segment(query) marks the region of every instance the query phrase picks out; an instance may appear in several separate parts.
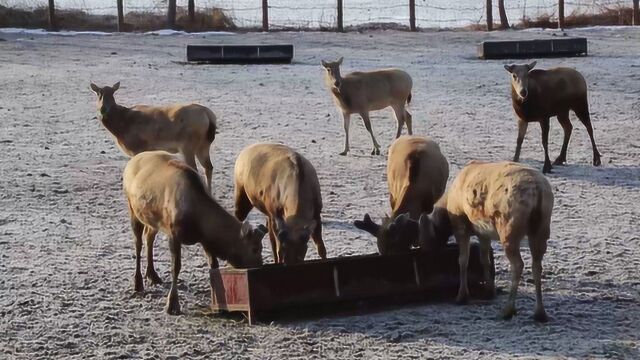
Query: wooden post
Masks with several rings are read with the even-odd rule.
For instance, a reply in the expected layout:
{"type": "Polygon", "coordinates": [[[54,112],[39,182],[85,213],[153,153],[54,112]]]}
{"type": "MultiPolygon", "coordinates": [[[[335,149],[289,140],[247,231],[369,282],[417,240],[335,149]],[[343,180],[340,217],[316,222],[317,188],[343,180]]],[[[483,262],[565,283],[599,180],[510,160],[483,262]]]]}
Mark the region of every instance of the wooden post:
{"type": "Polygon", "coordinates": [[[638,26],[640,25],[640,0],[633,0],[633,25],[638,26]]]}
{"type": "Polygon", "coordinates": [[[188,3],[188,15],[190,23],[192,23],[192,25],[195,21],[195,0],[189,0],[188,3]]]}
{"type": "Polygon", "coordinates": [[[416,31],[416,25],[415,6],[415,0],[409,0],[409,4],[410,10],[409,8],[410,22],[410,30],[412,31],[416,31]]]}
{"type": "Polygon", "coordinates": [[[560,29],[564,29],[565,24],[564,20],[564,0],[559,0],[558,5],[558,28],[560,29]]]}
{"type": "Polygon", "coordinates": [[[503,29],[507,29],[510,27],[508,21],[504,4],[504,0],[499,0],[499,13],[501,25],[502,30],[503,29]]]}
{"type": "Polygon", "coordinates": [[[269,27],[268,14],[268,0],[262,0],[262,25],[263,31],[268,31],[269,27]]]}
{"type": "Polygon", "coordinates": [[[493,26],[492,7],[492,0],[486,0],[486,15],[487,27],[487,31],[491,31],[493,30],[493,26]]]}
{"type": "Polygon", "coordinates": [[[337,31],[342,32],[344,31],[343,22],[343,0],[337,0],[337,31]]]}
{"type": "Polygon", "coordinates": [[[173,29],[175,28],[176,20],[176,0],[169,0],[168,2],[167,23],[168,28],[173,29]]]}
{"type": "Polygon", "coordinates": [[[123,5],[123,0],[117,0],[117,6],[118,26],[118,32],[124,32],[125,30],[124,16],[123,5]]]}
{"type": "Polygon", "coordinates": [[[49,7],[49,30],[53,31],[57,31],[58,30],[55,16],[55,2],[54,0],[50,0],[48,1],[49,7]]]}

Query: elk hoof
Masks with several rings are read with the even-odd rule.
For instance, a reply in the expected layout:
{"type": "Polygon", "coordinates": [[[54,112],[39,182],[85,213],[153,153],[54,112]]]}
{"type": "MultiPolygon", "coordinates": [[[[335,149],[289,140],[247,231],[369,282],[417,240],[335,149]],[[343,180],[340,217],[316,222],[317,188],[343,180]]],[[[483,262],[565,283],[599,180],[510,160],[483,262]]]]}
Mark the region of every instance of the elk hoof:
{"type": "Polygon", "coordinates": [[[339,155],[344,156],[346,156],[348,152],[348,150],[344,150],[343,152],[339,153],[339,155]]]}
{"type": "Polygon", "coordinates": [[[553,165],[561,165],[559,166],[565,165],[566,161],[566,159],[562,158],[560,158],[560,157],[556,159],[553,163],[553,165]]]}
{"type": "Polygon", "coordinates": [[[181,313],[180,308],[179,301],[178,303],[177,297],[173,299],[170,297],[167,302],[167,304],[165,308],[166,313],[170,315],[178,315],[181,313]]]}
{"type": "Polygon", "coordinates": [[[460,305],[464,305],[468,303],[468,296],[467,294],[461,295],[463,294],[458,294],[458,295],[455,300],[456,304],[460,305]]]}
{"type": "Polygon", "coordinates": [[[542,171],[544,174],[548,174],[552,172],[551,169],[552,171],[552,165],[549,163],[544,165],[542,171]]]}
{"type": "Polygon", "coordinates": [[[373,148],[372,153],[371,151],[371,155],[380,155],[380,151],[379,148],[373,148]]]}
{"type": "Polygon", "coordinates": [[[151,271],[153,272],[147,272],[146,276],[144,276],[148,279],[150,283],[154,285],[158,285],[163,283],[163,281],[158,275],[155,271],[151,271]]]}
{"type": "Polygon", "coordinates": [[[485,300],[490,300],[496,297],[496,291],[495,286],[487,286],[484,292],[483,296],[485,300]]]}
{"type": "Polygon", "coordinates": [[[140,293],[144,292],[143,280],[141,275],[140,274],[136,274],[134,277],[134,290],[136,293],[140,293]]]}
{"type": "Polygon", "coordinates": [[[601,164],[601,160],[599,156],[593,159],[593,165],[596,166],[600,166],[601,164]]]}
{"type": "Polygon", "coordinates": [[[502,312],[501,316],[503,320],[509,320],[513,318],[517,313],[516,309],[514,306],[508,305],[510,306],[505,307],[503,311],[502,312]]]}
{"type": "Polygon", "coordinates": [[[538,311],[538,310],[534,313],[533,318],[536,322],[543,323],[545,323],[549,321],[549,319],[545,311],[543,310],[538,311]]]}

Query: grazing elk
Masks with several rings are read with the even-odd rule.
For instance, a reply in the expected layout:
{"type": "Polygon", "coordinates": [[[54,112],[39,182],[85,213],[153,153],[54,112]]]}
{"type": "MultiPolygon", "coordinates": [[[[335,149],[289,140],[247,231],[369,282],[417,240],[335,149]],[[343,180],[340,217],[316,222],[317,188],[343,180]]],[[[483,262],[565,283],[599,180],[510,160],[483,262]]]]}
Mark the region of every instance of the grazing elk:
{"type": "MultiPolygon", "coordinates": [[[[178,275],[181,269],[181,245],[201,244],[208,258],[211,268],[218,268],[217,258],[225,260],[234,267],[256,267],[262,264],[262,239],[268,230],[261,224],[255,229],[247,222],[241,222],[225,210],[210,196],[198,174],[177,155],[162,151],[141,152],[132,158],[125,167],[123,178],[124,191],[128,201],[136,253],[136,267],[134,281],[136,292],[143,292],[143,283],[140,268],[140,258],[143,232],[154,235],[159,230],[167,235],[172,258],[172,283],[167,302],[166,312],[170,314],[179,314],[180,308],[177,291],[178,275]]],[[[152,258],[148,258],[148,266],[153,267],[152,258]]],[[[147,246],[152,246],[152,240],[147,242],[147,246]]]]}
{"type": "Polygon", "coordinates": [[[143,151],[158,150],[164,150],[173,153],[180,152],[184,157],[188,165],[197,170],[195,158],[196,156],[205,171],[208,189],[210,192],[213,167],[210,158],[210,148],[216,134],[216,117],[212,111],[206,107],[197,104],[179,105],[157,107],[138,105],[129,108],[116,104],[114,97],[114,92],[119,90],[119,82],[111,86],[99,87],[91,82],[90,87],[98,97],[97,106],[100,119],[105,128],[115,137],[118,147],[127,155],[131,157],[143,151]]]}
{"type": "Polygon", "coordinates": [[[373,133],[369,116],[370,111],[380,110],[392,106],[397,122],[397,128],[396,139],[401,135],[402,127],[406,122],[408,134],[412,135],[412,116],[405,108],[405,104],[411,103],[412,79],[408,73],[398,69],[386,69],[367,72],[353,72],[342,77],[340,73],[340,67],[343,57],[334,62],[321,61],[326,71],[325,81],[331,92],[336,104],[343,114],[345,137],[345,146],[343,152],[339,155],[346,155],[349,150],[349,131],[351,114],[360,114],[367,130],[370,134],[373,144],[372,155],[380,155],[379,145],[373,133]]]}
{"type": "Polygon", "coordinates": [[[307,251],[309,238],[313,238],[318,254],[322,259],[326,259],[326,251],[322,238],[322,227],[321,218],[322,202],[319,182],[313,165],[304,157],[285,145],[266,143],[258,143],[247,147],[241,151],[236,160],[234,173],[236,217],[241,220],[245,219],[254,206],[268,217],[268,228],[275,263],[295,264],[304,261],[307,251]]]}
{"type": "Polygon", "coordinates": [[[597,166],[601,165],[601,159],[593,135],[593,131],[589,111],[586,81],[582,75],[574,69],[561,67],[546,70],[534,69],[536,61],[529,64],[519,65],[504,65],[505,69],[511,74],[511,94],[513,107],[518,117],[518,133],[515,154],[513,160],[518,163],[523,140],[530,122],[540,122],[542,137],[542,142],[545,154],[543,173],[551,173],[552,166],[548,154],[548,138],[550,117],[556,116],[564,131],[564,139],[560,154],[554,161],[554,165],[563,165],[566,161],[566,153],[572,130],[572,125],[569,118],[569,110],[573,111],[586,128],[591,141],[593,153],[593,165],[597,166]]]}
{"type": "Polygon", "coordinates": [[[408,219],[417,220],[423,212],[431,213],[435,202],[441,197],[445,190],[449,174],[449,166],[437,143],[429,138],[417,136],[402,136],[394,141],[390,147],[387,165],[387,179],[390,194],[389,198],[392,210],[391,217],[386,216],[381,225],[375,224],[367,213],[362,221],[355,221],[354,225],[358,228],[367,231],[377,238],[378,249],[381,254],[404,252],[409,250],[412,245],[418,245],[425,250],[435,250],[446,244],[418,243],[418,224],[408,219]]]}
{"type": "Polygon", "coordinates": [[[456,301],[463,304],[468,300],[467,271],[469,255],[469,239],[472,234],[478,236],[480,242],[481,258],[489,296],[493,296],[495,289],[494,281],[490,272],[490,241],[498,238],[511,265],[511,287],[508,302],[502,313],[503,318],[508,319],[516,314],[515,300],[524,265],[520,253],[520,242],[527,235],[532,259],[532,269],[536,293],[534,320],[541,322],[547,321],[547,316],[543,305],[541,283],[542,259],[547,249],[554,198],[550,184],[539,171],[511,162],[486,163],[473,161],[462,169],[444,196],[436,204],[433,215],[422,214],[419,220],[421,241],[439,243],[454,235],[459,247],[460,286],[456,301]]]}

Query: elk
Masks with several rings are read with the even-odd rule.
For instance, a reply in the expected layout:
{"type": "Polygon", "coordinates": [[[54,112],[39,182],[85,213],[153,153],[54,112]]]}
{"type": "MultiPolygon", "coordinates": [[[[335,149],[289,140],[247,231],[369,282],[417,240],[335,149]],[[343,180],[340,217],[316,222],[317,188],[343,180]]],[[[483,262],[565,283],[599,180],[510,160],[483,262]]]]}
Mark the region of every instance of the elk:
{"type": "Polygon", "coordinates": [[[97,107],[100,119],[103,125],[115,138],[117,145],[127,156],[132,157],[140,152],[154,150],[163,150],[172,153],[181,153],[189,166],[197,170],[195,156],[204,168],[209,192],[211,187],[212,171],[213,167],[210,158],[210,148],[216,134],[216,116],[209,108],[196,104],[155,107],[144,105],[136,105],[130,108],[119,105],[115,102],[114,93],[119,89],[120,81],[111,86],[99,87],[91,82],[90,87],[98,96],[97,107]]]}
{"type": "Polygon", "coordinates": [[[533,69],[537,62],[535,61],[529,64],[518,65],[514,64],[503,66],[511,75],[511,90],[512,104],[518,119],[518,131],[516,148],[513,161],[518,163],[523,140],[530,122],[540,122],[542,137],[542,143],[545,155],[543,173],[551,173],[552,167],[548,153],[548,138],[550,117],[556,116],[564,132],[563,144],[559,155],[554,161],[553,165],[562,165],[566,163],[566,157],[567,149],[573,127],[569,118],[569,111],[572,110],[585,127],[590,138],[593,152],[593,166],[601,165],[600,154],[595,143],[589,111],[586,80],[576,69],[560,67],[546,70],[538,69],[533,69]]]}
{"type": "Polygon", "coordinates": [[[426,251],[432,250],[436,251],[447,244],[423,243],[417,243],[418,237],[418,228],[417,223],[408,219],[417,220],[423,212],[431,213],[434,207],[434,203],[441,197],[445,190],[449,174],[449,166],[437,143],[428,137],[412,136],[402,136],[394,141],[390,147],[387,165],[387,176],[390,204],[392,209],[391,217],[386,216],[381,225],[375,224],[367,213],[362,221],[355,221],[354,225],[358,228],[368,232],[376,237],[378,249],[381,254],[404,252],[409,250],[412,245],[417,245],[426,251]]]}
{"type": "Polygon", "coordinates": [[[322,227],[321,218],[322,202],[319,182],[313,165],[304,157],[285,145],[269,143],[257,143],[244,148],[236,159],[234,171],[236,217],[243,221],[254,206],[267,216],[269,233],[275,263],[293,264],[302,262],[306,255],[309,238],[313,238],[318,254],[322,259],[326,259],[326,251],[322,238],[322,227]]]}
{"type": "MultiPolygon", "coordinates": [[[[163,151],[148,151],[134,156],[126,165],[123,176],[123,187],[128,202],[131,224],[134,235],[136,266],[134,278],[134,287],[136,292],[143,292],[143,282],[140,270],[140,257],[143,233],[152,235],[147,241],[147,246],[151,248],[156,232],[161,231],[167,235],[172,259],[172,284],[167,300],[166,312],[173,315],[181,313],[177,290],[178,275],[181,269],[181,246],[200,243],[205,251],[211,268],[218,268],[217,258],[225,260],[234,267],[250,268],[260,266],[262,262],[262,239],[268,230],[261,224],[254,230],[247,221],[241,222],[221,207],[209,194],[198,174],[177,154],[173,154],[163,151]]],[[[154,274],[152,254],[147,259],[147,274],[151,270],[154,274]]]]}
{"type": "Polygon", "coordinates": [[[451,185],[448,191],[436,204],[432,215],[422,214],[419,219],[420,241],[440,243],[453,235],[459,246],[460,285],[456,301],[462,304],[468,301],[467,273],[469,256],[469,239],[472,234],[479,238],[484,276],[487,287],[487,295],[492,298],[495,293],[494,281],[490,271],[490,241],[498,238],[510,263],[511,285],[508,302],[502,313],[503,319],[509,319],[516,314],[515,300],[524,265],[520,253],[520,241],[527,236],[532,259],[532,269],[536,293],[534,320],[545,323],[548,319],[543,305],[541,283],[542,261],[550,234],[550,227],[554,198],[551,186],[543,174],[531,168],[511,162],[486,163],[473,161],[462,169],[451,185]]]}
{"type": "Polygon", "coordinates": [[[344,150],[339,155],[346,155],[349,151],[349,131],[351,114],[359,114],[362,118],[365,126],[371,137],[373,144],[372,155],[380,155],[379,145],[373,133],[369,116],[370,111],[380,110],[392,106],[397,122],[397,129],[396,138],[400,137],[404,123],[406,123],[408,134],[412,135],[412,116],[405,108],[405,104],[410,104],[412,95],[412,77],[407,73],[398,69],[387,69],[365,72],[353,72],[342,77],[340,73],[340,66],[343,61],[342,57],[334,62],[322,61],[322,66],[326,69],[325,82],[329,89],[337,106],[343,114],[345,137],[344,150]]]}

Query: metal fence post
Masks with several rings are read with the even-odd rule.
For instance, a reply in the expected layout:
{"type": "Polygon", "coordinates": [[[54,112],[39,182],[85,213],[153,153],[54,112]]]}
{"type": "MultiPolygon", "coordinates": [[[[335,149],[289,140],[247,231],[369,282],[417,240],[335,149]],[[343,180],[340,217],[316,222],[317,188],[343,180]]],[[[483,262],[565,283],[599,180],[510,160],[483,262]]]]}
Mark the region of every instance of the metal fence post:
{"type": "Polygon", "coordinates": [[[56,31],[58,30],[55,16],[55,2],[54,0],[50,0],[48,1],[49,21],[49,29],[52,31],[56,31]]]}
{"type": "Polygon", "coordinates": [[[487,27],[487,31],[491,31],[493,30],[493,26],[492,7],[492,0],[486,0],[486,15],[487,27]]]}
{"type": "Polygon", "coordinates": [[[337,0],[337,30],[338,32],[342,32],[344,31],[343,20],[343,0],[337,0]]]}
{"type": "Polygon", "coordinates": [[[565,24],[564,13],[564,0],[559,0],[558,5],[558,28],[560,29],[564,29],[565,24]]]}
{"type": "Polygon", "coordinates": [[[416,31],[416,25],[415,6],[415,0],[409,0],[409,4],[410,10],[409,8],[410,18],[410,30],[412,31],[416,31]]]}
{"type": "Polygon", "coordinates": [[[263,31],[268,31],[269,27],[268,14],[268,0],[262,0],[262,25],[263,31]]]}
{"type": "Polygon", "coordinates": [[[118,32],[124,32],[125,30],[124,16],[123,5],[123,0],[117,0],[117,6],[118,26],[118,32]]]}

